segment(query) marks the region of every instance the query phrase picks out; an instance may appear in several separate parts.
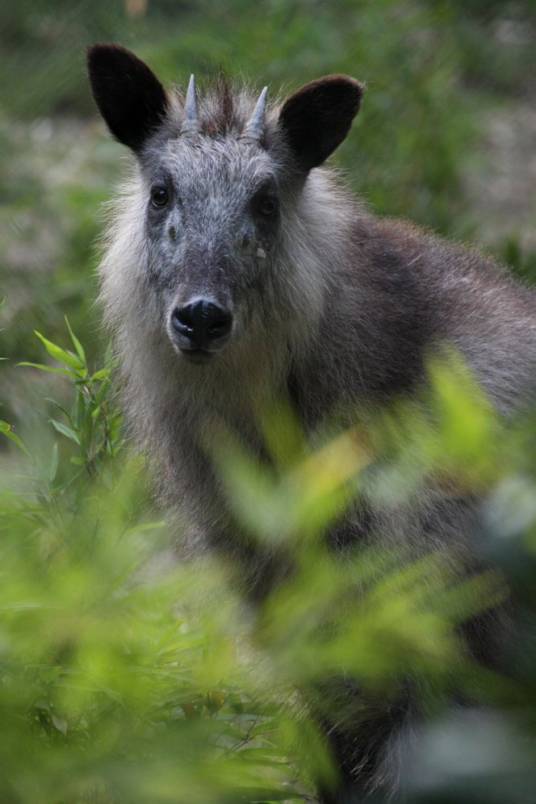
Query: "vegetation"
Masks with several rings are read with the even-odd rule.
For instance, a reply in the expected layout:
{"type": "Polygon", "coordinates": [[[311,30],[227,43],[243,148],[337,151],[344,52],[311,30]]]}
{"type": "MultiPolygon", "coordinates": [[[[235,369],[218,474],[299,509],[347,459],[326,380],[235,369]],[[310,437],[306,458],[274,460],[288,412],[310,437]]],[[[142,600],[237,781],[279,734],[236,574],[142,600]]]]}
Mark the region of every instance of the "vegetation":
{"type": "MultiPolygon", "coordinates": [[[[213,559],[176,561],[177,536],[154,507],[144,466],[126,446],[111,382],[113,361],[98,325],[94,272],[100,206],[120,173],[119,150],[94,119],[83,69],[83,47],[93,40],[118,39],[137,50],[169,81],[220,69],[287,87],[329,71],[348,71],[369,82],[362,118],[338,159],[352,184],[382,213],[404,215],[451,236],[478,238],[487,224],[467,187],[467,176],[486,173],[479,150],[490,116],[529,102],[535,55],[527,33],[536,23],[533,3],[384,0],[227,2],[81,2],[21,0],[0,10],[3,85],[0,107],[0,227],[1,334],[0,483],[0,801],[11,804],[209,802],[216,804],[314,800],[312,777],[334,778],[329,756],[309,709],[310,693],[329,675],[350,675],[371,696],[394,701],[408,673],[422,690],[429,723],[417,739],[404,781],[410,802],[527,802],[536,786],[536,660],[533,632],[536,603],[536,423],[531,415],[508,425],[499,422],[454,355],[445,365],[431,365],[433,422],[411,407],[396,408],[362,432],[323,434],[311,447],[290,415],[265,419],[267,440],[284,431],[288,452],[274,454],[274,471],[263,472],[232,442],[214,446],[232,504],[253,538],[287,549],[297,569],[254,618],[235,595],[232,570],[213,559]],[[498,568],[461,582],[455,568],[436,554],[408,563],[405,556],[365,550],[339,561],[326,551],[321,535],[374,475],[375,493],[404,500],[438,467],[465,489],[477,489],[487,497],[481,554],[498,568]],[[486,670],[464,651],[460,629],[470,616],[487,614],[509,594],[517,601],[519,614],[510,678],[486,670]],[[489,715],[453,712],[446,702],[453,683],[489,715]]],[[[506,237],[486,244],[527,281],[536,281],[536,254],[526,233],[513,224],[506,237]]]]}

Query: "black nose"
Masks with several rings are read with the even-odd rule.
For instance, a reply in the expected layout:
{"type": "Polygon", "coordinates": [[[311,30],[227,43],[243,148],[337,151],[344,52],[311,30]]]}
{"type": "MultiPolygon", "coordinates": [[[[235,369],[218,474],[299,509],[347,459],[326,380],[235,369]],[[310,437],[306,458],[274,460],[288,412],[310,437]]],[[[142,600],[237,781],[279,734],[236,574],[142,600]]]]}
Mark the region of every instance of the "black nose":
{"type": "Polygon", "coordinates": [[[213,349],[222,345],[230,333],[232,325],[232,314],[212,300],[204,298],[198,298],[187,304],[174,309],[171,320],[173,328],[181,337],[181,348],[189,351],[213,349]]]}

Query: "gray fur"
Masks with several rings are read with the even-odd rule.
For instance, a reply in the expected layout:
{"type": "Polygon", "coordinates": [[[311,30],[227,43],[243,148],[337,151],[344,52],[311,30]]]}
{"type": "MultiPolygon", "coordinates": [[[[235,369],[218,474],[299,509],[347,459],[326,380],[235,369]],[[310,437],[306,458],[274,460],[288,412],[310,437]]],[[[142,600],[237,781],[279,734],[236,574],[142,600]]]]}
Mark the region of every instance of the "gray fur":
{"type": "MultiPolygon", "coordinates": [[[[167,118],[145,145],[132,175],[113,205],[100,273],[105,312],[120,360],[124,404],[133,435],[154,464],[162,497],[186,523],[192,550],[216,547],[230,552],[246,566],[246,576],[255,597],[261,596],[279,570],[271,558],[250,551],[236,534],[217,478],[204,449],[204,440],[223,422],[255,453],[264,454],[256,418],[259,408],[289,395],[304,427],[309,433],[334,412],[352,410],[359,421],[401,396],[415,394],[425,380],[425,359],[445,341],[459,350],[500,412],[509,413],[533,395],[536,364],[535,295],[487,258],[402,222],[377,218],[345,190],[334,171],[318,167],[306,175],[297,170],[277,124],[280,105],[276,101],[266,110],[264,141],[240,140],[258,97],[245,89],[231,94],[220,86],[199,94],[198,103],[199,134],[182,138],[182,95],[172,96],[167,118]],[[229,343],[205,365],[192,365],[175,347],[169,321],[174,306],[202,293],[233,309],[235,325],[229,343]],[[278,220],[262,229],[247,210],[255,191],[263,184],[273,187],[280,204],[278,220]],[[149,208],[150,187],[164,181],[174,195],[165,213],[149,208]]],[[[356,510],[329,537],[335,546],[368,539],[372,522],[387,544],[404,539],[419,551],[446,544],[468,556],[475,519],[475,505],[432,489],[405,509],[370,513],[369,520],[356,510]]],[[[340,763],[347,791],[325,801],[358,801],[351,790],[395,785],[397,749],[393,750],[400,728],[406,729],[410,704],[399,707],[404,717],[351,737],[333,721],[326,729],[340,763]]]]}

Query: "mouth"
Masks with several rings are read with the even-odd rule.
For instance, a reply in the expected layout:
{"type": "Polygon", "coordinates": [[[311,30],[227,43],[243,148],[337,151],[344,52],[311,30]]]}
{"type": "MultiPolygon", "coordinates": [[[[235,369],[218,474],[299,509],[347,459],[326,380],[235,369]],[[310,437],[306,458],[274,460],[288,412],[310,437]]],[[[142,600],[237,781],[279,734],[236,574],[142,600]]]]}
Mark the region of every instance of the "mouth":
{"type": "Polygon", "coordinates": [[[198,348],[200,349],[180,349],[180,354],[189,362],[193,364],[202,365],[207,363],[213,358],[215,353],[204,349],[198,348]]]}
{"type": "Polygon", "coordinates": [[[217,347],[213,345],[209,347],[193,344],[186,339],[179,336],[174,332],[168,333],[174,351],[179,357],[189,363],[199,365],[204,365],[212,361],[218,354],[221,350],[223,343],[217,347]]]}

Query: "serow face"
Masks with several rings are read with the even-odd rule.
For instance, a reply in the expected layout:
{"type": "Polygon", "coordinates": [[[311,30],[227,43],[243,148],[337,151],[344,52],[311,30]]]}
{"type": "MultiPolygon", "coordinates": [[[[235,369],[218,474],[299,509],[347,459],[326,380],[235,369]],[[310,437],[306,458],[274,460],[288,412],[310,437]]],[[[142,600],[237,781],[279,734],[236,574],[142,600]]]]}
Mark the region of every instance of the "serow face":
{"type": "Polygon", "coordinates": [[[205,362],[244,332],[253,306],[259,303],[258,296],[267,281],[278,240],[280,220],[280,195],[276,175],[268,154],[236,140],[218,141],[206,138],[194,144],[179,140],[167,142],[163,150],[146,155],[147,201],[146,225],[149,259],[148,280],[161,297],[167,333],[176,351],[193,362],[205,362]]]}

